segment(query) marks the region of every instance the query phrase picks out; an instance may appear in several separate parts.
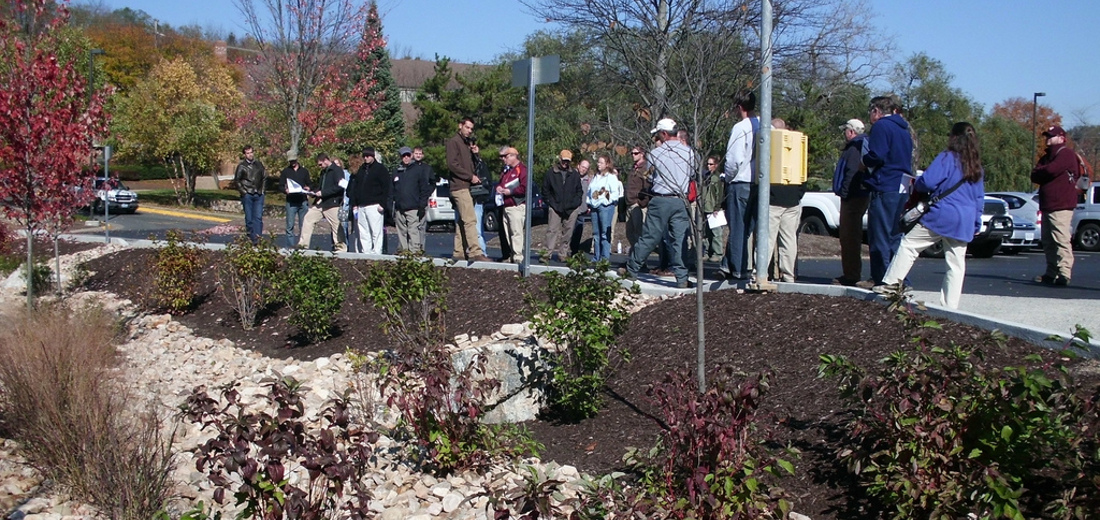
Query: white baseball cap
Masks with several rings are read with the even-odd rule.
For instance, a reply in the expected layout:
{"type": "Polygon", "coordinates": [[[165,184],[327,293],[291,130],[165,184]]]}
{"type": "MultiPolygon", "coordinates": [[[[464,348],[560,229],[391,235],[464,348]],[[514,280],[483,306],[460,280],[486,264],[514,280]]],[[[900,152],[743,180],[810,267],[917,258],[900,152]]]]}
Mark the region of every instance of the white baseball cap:
{"type": "Polygon", "coordinates": [[[651,130],[651,134],[655,134],[659,131],[671,132],[675,132],[676,128],[676,123],[673,119],[665,118],[658,121],[655,128],[651,130]]]}

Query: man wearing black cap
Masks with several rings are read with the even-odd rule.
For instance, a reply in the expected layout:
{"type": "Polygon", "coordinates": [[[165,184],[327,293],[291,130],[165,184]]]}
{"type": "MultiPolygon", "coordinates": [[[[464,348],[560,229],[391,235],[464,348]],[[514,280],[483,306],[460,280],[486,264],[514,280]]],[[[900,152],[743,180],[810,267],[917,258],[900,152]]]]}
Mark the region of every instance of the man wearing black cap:
{"type": "Polygon", "coordinates": [[[352,190],[349,195],[351,207],[355,209],[361,252],[375,254],[384,254],[383,246],[385,213],[390,206],[393,181],[386,167],[376,160],[375,151],[371,146],[362,151],[363,161],[352,180],[352,190]]]}
{"type": "Polygon", "coordinates": [[[400,160],[393,177],[393,189],[394,219],[399,239],[398,252],[409,251],[424,252],[424,230],[426,226],[425,217],[429,198],[434,188],[432,180],[434,174],[429,166],[422,162],[414,161],[412,148],[402,147],[399,151],[400,160]]]}
{"type": "Polygon", "coordinates": [[[1055,125],[1043,132],[1048,148],[1031,173],[1031,181],[1039,186],[1039,204],[1042,215],[1041,239],[1046,259],[1046,271],[1034,281],[1048,285],[1067,286],[1070,282],[1074,260],[1072,249],[1071,223],[1078,196],[1075,180],[1078,174],[1077,154],[1065,144],[1065,131],[1059,126],[1055,125]]]}

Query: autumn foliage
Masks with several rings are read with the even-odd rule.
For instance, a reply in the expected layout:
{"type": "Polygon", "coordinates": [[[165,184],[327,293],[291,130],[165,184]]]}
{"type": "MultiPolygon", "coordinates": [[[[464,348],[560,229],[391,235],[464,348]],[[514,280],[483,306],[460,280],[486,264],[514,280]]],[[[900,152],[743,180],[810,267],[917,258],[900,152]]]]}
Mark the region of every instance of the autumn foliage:
{"type": "Polygon", "coordinates": [[[69,16],[63,7],[54,12],[48,0],[22,0],[14,4],[14,16],[0,20],[0,83],[5,86],[0,91],[0,200],[6,201],[0,208],[6,216],[15,220],[31,231],[69,219],[76,209],[91,198],[90,179],[80,173],[92,153],[93,138],[106,132],[107,117],[102,108],[106,92],[97,92],[89,97],[87,79],[72,62],[59,57],[61,43],[58,34],[69,16]],[[39,22],[26,25],[33,28],[25,32],[19,20],[32,19],[39,22]]]}

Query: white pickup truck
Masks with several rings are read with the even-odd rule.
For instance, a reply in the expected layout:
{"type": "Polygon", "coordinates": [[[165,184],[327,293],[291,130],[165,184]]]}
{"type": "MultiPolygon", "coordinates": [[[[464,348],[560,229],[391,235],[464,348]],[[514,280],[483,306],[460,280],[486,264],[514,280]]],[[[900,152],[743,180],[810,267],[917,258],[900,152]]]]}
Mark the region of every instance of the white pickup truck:
{"type": "MultiPolygon", "coordinates": [[[[1003,200],[986,196],[982,219],[982,232],[971,241],[968,247],[968,252],[977,257],[987,258],[993,256],[1000,248],[1002,240],[1012,234],[1013,225],[1007,204],[1003,200]]],[[[808,192],[803,195],[801,202],[802,211],[799,233],[838,236],[840,206],[840,198],[832,192],[808,192]]],[[[942,256],[942,250],[937,246],[927,250],[922,254],[926,256],[942,256]]],[[[863,216],[863,229],[867,226],[866,214],[863,216]]]]}

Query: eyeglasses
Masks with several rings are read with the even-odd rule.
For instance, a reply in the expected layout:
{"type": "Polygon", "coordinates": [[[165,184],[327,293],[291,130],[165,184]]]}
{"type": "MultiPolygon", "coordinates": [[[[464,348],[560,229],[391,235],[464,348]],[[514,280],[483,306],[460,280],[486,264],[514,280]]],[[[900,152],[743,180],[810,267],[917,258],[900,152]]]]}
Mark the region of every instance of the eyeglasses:
{"type": "Polygon", "coordinates": [[[716,166],[716,163],[710,162],[709,163],[708,161],[707,166],[716,166]]]}
{"type": "Polygon", "coordinates": [[[501,158],[505,158],[509,156],[509,154],[500,154],[499,157],[501,158]]]}
{"type": "Polygon", "coordinates": [[[631,154],[634,155],[640,155],[643,153],[639,151],[632,151],[631,154]]]}

